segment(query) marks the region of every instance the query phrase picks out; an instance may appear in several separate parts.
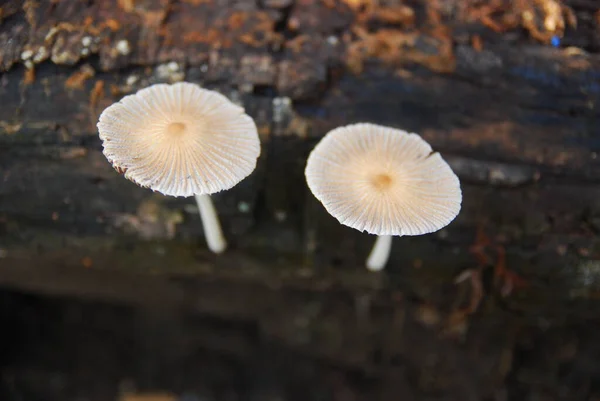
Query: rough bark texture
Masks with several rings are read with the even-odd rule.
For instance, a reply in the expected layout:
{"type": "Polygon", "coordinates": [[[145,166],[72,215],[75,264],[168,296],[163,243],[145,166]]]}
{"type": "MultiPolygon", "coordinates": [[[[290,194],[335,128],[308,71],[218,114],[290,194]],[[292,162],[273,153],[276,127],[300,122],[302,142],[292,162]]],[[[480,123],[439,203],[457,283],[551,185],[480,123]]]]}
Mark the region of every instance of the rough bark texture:
{"type": "Polygon", "coordinates": [[[600,400],[600,345],[595,336],[600,327],[600,157],[600,6],[593,0],[505,0],[380,0],[182,0],[54,1],[0,1],[0,313],[2,332],[0,368],[2,400],[112,400],[127,383],[141,390],[165,389],[198,400],[577,400],[600,400]],[[127,181],[113,171],[102,154],[94,123],[103,108],[129,93],[155,82],[191,81],[218,90],[246,107],[258,124],[264,149],[255,173],[233,189],[214,197],[231,249],[218,258],[206,250],[199,218],[191,200],[160,197],[127,181]],[[365,120],[418,132],[451,163],[463,182],[463,212],[448,228],[429,236],[396,239],[389,265],[381,275],[370,274],[362,267],[374,238],[337,224],[307,190],[303,174],[305,158],[318,139],[334,126],[365,120]]]}

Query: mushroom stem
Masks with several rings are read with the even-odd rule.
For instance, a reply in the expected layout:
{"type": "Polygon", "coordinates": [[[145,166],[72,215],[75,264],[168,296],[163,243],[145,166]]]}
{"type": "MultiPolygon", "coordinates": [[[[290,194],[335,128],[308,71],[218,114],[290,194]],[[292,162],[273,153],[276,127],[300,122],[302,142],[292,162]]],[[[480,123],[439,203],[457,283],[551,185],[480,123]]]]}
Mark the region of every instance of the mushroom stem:
{"type": "Polygon", "coordinates": [[[388,260],[390,254],[392,242],[392,236],[388,235],[379,235],[367,260],[366,265],[369,270],[374,271],[378,271],[384,268],[388,260]]]}
{"type": "Polygon", "coordinates": [[[207,243],[210,250],[215,253],[221,253],[225,250],[227,246],[215,208],[210,196],[208,195],[195,195],[195,197],[199,210],[207,243]]]}

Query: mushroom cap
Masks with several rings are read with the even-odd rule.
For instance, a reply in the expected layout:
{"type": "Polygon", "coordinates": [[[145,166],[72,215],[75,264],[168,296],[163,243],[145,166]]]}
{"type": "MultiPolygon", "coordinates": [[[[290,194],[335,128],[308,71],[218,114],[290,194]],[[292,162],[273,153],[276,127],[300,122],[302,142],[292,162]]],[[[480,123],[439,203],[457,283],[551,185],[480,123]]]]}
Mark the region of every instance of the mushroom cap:
{"type": "Polygon", "coordinates": [[[401,130],[367,123],[360,123],[337,128],[331,131],[318,143],[309,156],[305,172],[309,188],[330,214],[343,224],[358,230],[378,235],[420,235],[437,231],[450,223],[460,211],[462,198],[459,179],[438,153],[433,153],[429,144],[418,135],[401,130]]]}
{"type": "Polygon", "coordinates": [[[174,84],[156,84],[125,97],[102,112],[97,125],[103,145],[103,153],[117,171],[124,173],[125,177],[143,187],[147,187],[166,195],[187,197],[197,194],[210,194],[231,188],[253,172],[260,154],[260,143],[256,126],[252,118],[245,114],[244,109],[217,92],[201,88],[195,84],[183,82],[174,84]]]}

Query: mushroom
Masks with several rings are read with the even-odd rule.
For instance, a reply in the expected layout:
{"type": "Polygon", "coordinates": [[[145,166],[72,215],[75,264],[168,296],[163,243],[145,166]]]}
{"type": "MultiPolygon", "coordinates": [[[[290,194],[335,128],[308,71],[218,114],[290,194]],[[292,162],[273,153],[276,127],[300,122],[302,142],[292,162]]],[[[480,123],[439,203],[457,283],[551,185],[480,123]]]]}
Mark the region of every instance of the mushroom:
{"type": "Polygon", "coordinates": [[[305,171],[306,179],[311,192],[324,206],[326,210],[342,224],[378,236],[366,263],[367,268],[374,271],[383,269],[388,260],[393,236],[415,236],[434,232],[446,226],[457,216],[461,207],[462,195],[458,178],[438,153],[433,153],[429,144],[418,135],[398,129],[367,123],[360,123],[337,128],[326,134],[309,155],[305,171]]]}
{"type": "Polygon", "coordinates": [[[252,118],[245,114],[244,109],[217,92],[201,88],[195,84],[184,82],[171,85],[165,84],[155,84],[123,98],[103,111],[97,125],[103,145],[103,153],[117,171],[136,184],[170,196],[195,197],[203,224],[206,240],[210,249],[216,253],[223,252],[227,246],[210,194],[231,188],[253,172],[260,154],[260,143],[256,126],[252,118]]]}

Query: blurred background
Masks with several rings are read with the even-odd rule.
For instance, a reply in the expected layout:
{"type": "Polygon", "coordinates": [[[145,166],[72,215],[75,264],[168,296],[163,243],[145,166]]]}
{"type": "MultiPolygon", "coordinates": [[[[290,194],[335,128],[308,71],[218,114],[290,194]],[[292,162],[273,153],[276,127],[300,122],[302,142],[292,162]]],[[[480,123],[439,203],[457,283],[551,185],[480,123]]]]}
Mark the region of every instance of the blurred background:
{"type": "Polygon", "coordinates": [[[600,3],[591,0],[0,0],[0,401],[220,401],[577,400],[600,401],[600,158],[600,3]],[[155,83],[185,81],[217,90],[244,107],[257,123],[263,148],[256,172],[231,190],[213,196],[230,248],[218,257],[208,251],[194,199],[168,198],[136,186],[115,172],[102,154],[95,124],[102,110],[122,97],[155,83]],[[367,272],[363,264],[376,238],[339,224],[308,191],[304,176],[305,158],[321,137],[334,127],[364,120],[420,133],[450,164],[462,181],[463,211],[451,225],[434,234],[394,239],[391,259],[382,273],[367,272]]]}

